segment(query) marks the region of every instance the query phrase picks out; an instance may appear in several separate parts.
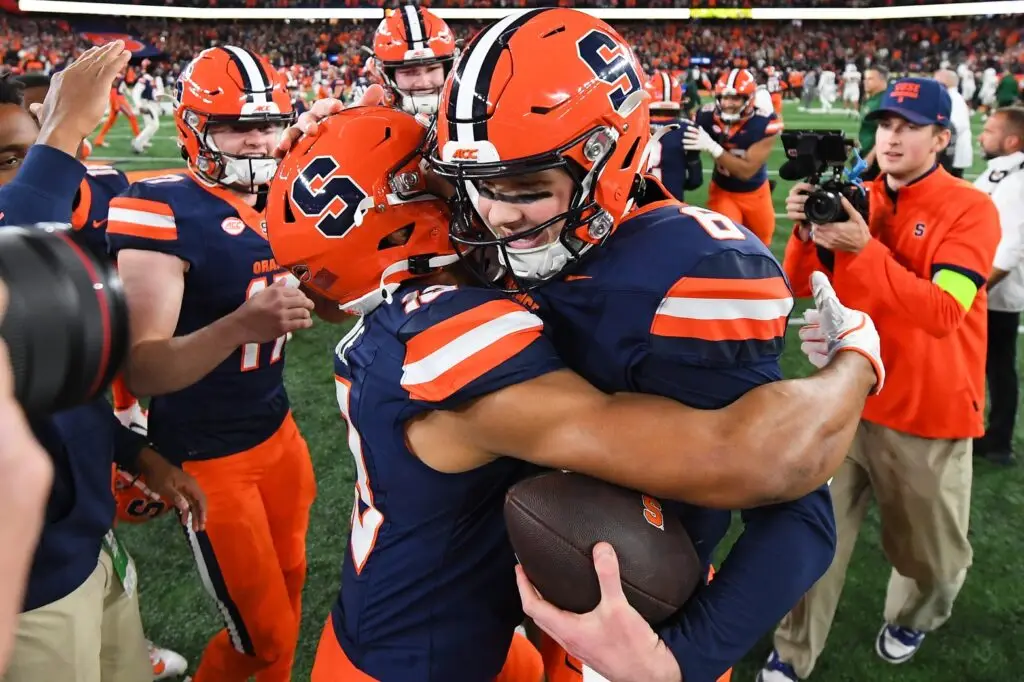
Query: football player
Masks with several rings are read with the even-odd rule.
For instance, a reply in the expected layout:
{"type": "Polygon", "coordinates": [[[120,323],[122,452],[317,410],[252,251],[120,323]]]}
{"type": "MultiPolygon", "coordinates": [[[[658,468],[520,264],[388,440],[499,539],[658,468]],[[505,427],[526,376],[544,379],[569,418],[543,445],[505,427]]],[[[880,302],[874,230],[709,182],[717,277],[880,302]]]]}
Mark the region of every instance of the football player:
{"type": "Polygon", "coordinates": [[[409,113],[435,115],[441,89],[457,55],[454,35],[447,24],[428,9],[411,5],[402,5],[381,21],[374,35],[373,54],[375,70],[389,89],[395,106],[409,113]]]}
{"type": "Polygon", "coordinates": [[[861,90],[862,75],[855,64],[851,62],[846,64],[842,77],[843,92],[842,96],[844,109],[847,111],[848,115],[858,116],[861,90]]]}
{"type": "Polygon", "coordinates": [[[757,110],[754,100],[757,85],[753,75],[747,69],[731,69],[721,76],[715,88],[715,102],[701,108],[696,117],[696,124],[686,131],[684,145],[687,150],[708,153],[715,162],[707,204],[708,208],[733,222],[744,225],[766,245],[770,245],[775,227],[775,215],[767,173],[767,161],[776,138],[783,126],[773,112],[757,110]]]}
{"type": "MultiPolygon", "coordinates": [[[[770,229],[756,235],[725,214],[672,201],[654,178],[638,178],[649,134],[642,73],[628,44],[607,24],[575,9],[536,9],[506,18],[480,32],[463,54],[442,94],[433,167],[454,185],[452,237],[465,263],[488,282],[518,296],[536,311],[566,364],[604,392],[634,391],[666,396],[693,407],[711,409],[728,405],[753,389],[781,379],[780,359],[792,297],[780,266],[759,236],[768,241],[770,229]]],[[[711,682],[739,660],[820,577],[832,561],[836,537],[829,490],[824,486],[797,501],[741,511],[745,527],[714,581],[658,632],[672,660],[671,678],[711,682]]],[[[778,124],[773,118],[752,115],[753,76],[743,70],[731,70],[722,81],[718,106],[702,112],[705,125],[691,130],[696,147],[711,152],[720,163],[715,183],[729,182],[739,173],[764,185],[764,161],[778,124]],[[724,141],[744,156],[726,153],[710,135],[724,132],[724,141]]],[[[693,505],[665,505],[682,519],[703,560],[708,563],[730,524],[730,512],[693,505]]],[[[592,664],[610,679],[663,679],[654,674],[641,675],[616,657],[623,643],[611,629],[574,634],[574,642],[604,638],[592,664]]],[[[773,215],[765,187],[766,214],[773,215]]]]}
{"type": "Polygon", "coordinates": [[[684,191],[697,189],[703,183],[703,170],[699,152],[684,151],[683,140],[685,130],[691,123],[681,118],[683,94],[680,84],[668,71],[655,71],[645,84],[645,88],[650,95],[649,105],[652,139],[647,171],[662,182],[676,199],[683,201],[684,191]]]}
{"type": "Polygon", "coordinates": [[[127,74],[116,79],[110,92],[108,117],[101,128],[93,143],[97,146],[105,147],[110,146],[105,142],[105,138],[117,120],[119,114],[124,114],[128,120],[134,137],[138,138],[140,131],[137,114],[128,99],[128,85],[126,81],[127,74]]]}
{"type": "Polygon", "coordinates": [[[116,255],[130,311],[132,334],[125,378],[136,394],[150,396],[149,437],[171,459],[198,480],[208,494],[210,513],[206,530],[187,534],[204,585],[216,602],[227,626],[207,644],[194,682],[245,680],[256,674],[266,682],[289,680],[298,635],[306,567],[305,538],[315,485],[308,449],[292,417],[282,378],[287,333],[310,326],[312,302],[291,285],[289,275],[276,265],[265,235],[262,196],[277,167],[271,154],[283,128],[294,119],[286,84],[264,58],[240,47],[222,46],[202,51],[183,71],[176,86],[178,143],[188,164],[187,173],[145,179],[111,202],[107,240],[116,255]]]}
{"type": "MultiPolygon", "coordinates": [[[[502,509],[506,488],[538,466],[573,469],[650,492],[718,505],[753,504],[791,498],[796,490],[774,491],[766,478],[807,478],[777,457],[791,457],[818,391],[839,391],[851,404],[826,418],[835,426],[857,418],[864,393],[878,379],[862,356],[847,358],[865,370],[859,382],[820,375],[811,381],[839,382],[830,389],[803,390],[801,380],[774,396],[778,383],[756,389],[719,411],[698,410],[656,396],[606,394],[592,387],[562,364],[537,315],[497,290],[477,287],[448,241],[446,202],[430,195],[419,161],[426,132],[409,114],[379,107],[342,111],[314,137],[301,140],[281,165],[268,202],[268,234],[276,258],[318,293],[363,316],[336,349],[336,387],[357,474],[350,545],[344,565],[341,592],[323,633],[313,673],[314,682],[344,680],[485,682],[500,674],[520,612],[512,577],[514,559],[505,534],[502,509]],[[780,444],[763,443],[770,433],[779,433],[780,444]]],[[[536,681],[539,671],[507,666],[501,680],[536,681]]]]}

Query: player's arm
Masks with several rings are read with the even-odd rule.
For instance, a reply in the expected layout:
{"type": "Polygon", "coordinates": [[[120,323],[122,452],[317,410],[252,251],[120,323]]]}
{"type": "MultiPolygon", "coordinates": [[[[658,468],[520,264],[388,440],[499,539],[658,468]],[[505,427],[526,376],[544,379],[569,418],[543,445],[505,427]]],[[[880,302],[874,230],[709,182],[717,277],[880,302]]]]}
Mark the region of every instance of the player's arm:
{"type": "Polygon", "coordinates": [[[732,177],[736,177],[742,180],[748,180],[758,173],[767,160],[775,141],[776,136],[772,135],[761,140],[747,149],[744,158],[725,152],[716,158],[716,163],[723,167],[732,177]]]}
{"type": "Polygon", "coordinates": [[[408,426],[408,436],[418,455],[437,469],[478,467],[481,459],[507,455],[547,467],[573,470],[663,497],[716,508],[735,509],[797,498],[821,486],[841,463],[852,438],[865,399],[876,379],[870,363],[857,353],[841,353],[826,369],[806,379],[776,382],[756,388],[725,408],[701,411],[662,397],[636,394],[604,394],[569,370],[556,371],[490,393],[455,409],[428,412],[408,426]]]}
{"type": "Polygon", "coordinates": [[[138,249],[124,249],[117,254],[118,270],[124,286],[130,317],[130,348],[125,368],[125,377],[131,392],[141,396],[155,396],[178,391],[195,383],[208,374],[245,342],[240,333],[240,329],[230,315],[186,336],[175,336],[184,292],[187,262],[175,255],[138,249]]]}
{"type": "MultiPolygon", "coordinates": [[[[883,243],[871,236],[859,252],[839,251],[835,253],[836,281],[839,288],[848,279],[854,281],[861,290],[873,292],[874,305],[899,311],[902,318],[919,327],[933,337],[943,338],[957,329],[969,311],[979,291],[987,282],[1000,238],[999,215],[991,199],[977,190],[969,189],[973,196],[963,196],[969,205],[961,208],[962,212],[936,249],[929,279],[920,277],[900,263],[883,243]]],[[[864,221],[844,199],[844,206],[854,221],[864,221]]]]}

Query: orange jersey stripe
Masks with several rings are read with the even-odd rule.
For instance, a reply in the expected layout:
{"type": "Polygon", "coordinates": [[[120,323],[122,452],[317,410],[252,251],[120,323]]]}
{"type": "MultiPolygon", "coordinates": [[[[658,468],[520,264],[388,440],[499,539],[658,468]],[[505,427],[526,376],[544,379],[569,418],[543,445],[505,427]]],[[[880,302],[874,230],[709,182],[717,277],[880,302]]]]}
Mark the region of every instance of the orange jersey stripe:
{"type": "Polygon", "coordinates": [[[123,209],[139,211],[172,217],[174,216],[172,208],[165,203],[157,201],[131,197],[117,197],[110,202],[111,207],[115,207],[123,209]]]}
{"type": "Polygon", "coordinates": [[[671,287],[667,296],[674,297],[728,299],[778,299],[790,297],[791,293],[785,279],[781,277],[754,279],[729,279],[698,277],[684,277],[671,287]]]}
{"type": "Polygon", "coordinates": [[[768,340],[785,335],[787,316],[769,320],[761,320],[745,318],[731,319],[702,319],[680,318],[657,314],[651,330],[654,335],[682,338],[694,338],[712,342],[723,341],[768,340]]]}
{"type": "Polygon", "coordinates": [[[491,301],[446,320],[414,337],[408,344],[401,383],[413,399],[434,402],[446,399],[475,380],[512,358],[540,337],[544,325],[539,318],[511,301],[491,301]]]}
{"type": "Polygon", "coordinates": [[[520,305],[511,300],[493,300],[448,318],[418,334],[408,342],[404,364],[408,365],[420,361],[473,329],[507,314],[524,310],[520,305]]]}

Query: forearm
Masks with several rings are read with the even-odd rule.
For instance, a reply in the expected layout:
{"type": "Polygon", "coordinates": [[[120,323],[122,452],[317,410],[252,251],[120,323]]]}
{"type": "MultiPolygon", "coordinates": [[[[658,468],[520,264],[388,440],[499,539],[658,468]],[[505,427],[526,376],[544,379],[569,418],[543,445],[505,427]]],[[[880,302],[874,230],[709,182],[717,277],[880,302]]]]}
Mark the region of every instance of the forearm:
{"type": "Polygon", "coordinates": [[[1010,273],[1006,270],[1002,270],[994,267],[987,282],[987,289],[990,290],[997,284],[1005,278],[1010,273]]]}
{"type": "Polygon", "coordinates": [[[229,315],[201,329],[184,336],[175,336],[165,339],[142,340],[133,344],[127,365],[126,378],[129,389],[138,396],[156,396],[178,391],[196,383],[212,371],[244,343],[231,316],[229,315]]]}
{"type": "Polygon", "coordinates": [[[759,162],[749,158],[741,158],[726,152],[718,157],[715,162],[727,171],[730,176],[738,178],[741,180],[748,180],[758,173],[764,162],[763,160],[759,162]]]}
{"type": "Polygon", "coordinates": [[[823,488],[796,502],[744,513],[745,529],[712,581],[690,601],[677,619],[659,633],[673,653],[687,682],[713,682],[751,650],[825,573],[834,558],[836,535],[831,499],[827,489],[823,488]]]}
{"type": "Polygon", "coordinates": [[[827,481],[844,457],[875,376],[869,362],[855,353],[842,353],[823,371],[807,379],[774,382],[752,389],[726,408],[702,411],[661,397],[618,393],[577,418],[561,420],[558,427],[545,430],[526,459],[542,465],[578,471],[661,497],[719,509],[748,508],[801,497],[827,481]]]}

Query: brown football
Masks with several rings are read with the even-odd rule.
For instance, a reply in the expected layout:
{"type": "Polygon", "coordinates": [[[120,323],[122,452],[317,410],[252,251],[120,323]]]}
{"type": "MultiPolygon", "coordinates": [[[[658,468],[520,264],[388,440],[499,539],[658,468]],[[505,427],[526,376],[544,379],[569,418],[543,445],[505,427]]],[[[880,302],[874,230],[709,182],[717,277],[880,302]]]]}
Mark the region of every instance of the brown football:
{"type": "Polygon", "coordinates": [[[677,611],[691,596],[701,581],[702,567],[691,540],[677,516],[663,513],[661,503],[652,497],[587,476],[570,472],[550,471],[521,481],[508,490],[504,510],[509,537],[518,559],[529,579],[547,601],[565,610],[582,613],[594,610],[600,599],[600,590],[592,559],[592,549],[597,542],[606,541],[614,547],[618,558],[623,589],[630,604],[651,624],[661,623],[677,611]]]}

